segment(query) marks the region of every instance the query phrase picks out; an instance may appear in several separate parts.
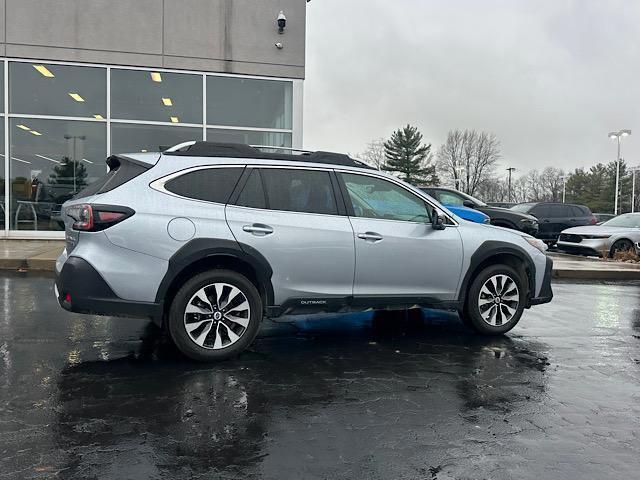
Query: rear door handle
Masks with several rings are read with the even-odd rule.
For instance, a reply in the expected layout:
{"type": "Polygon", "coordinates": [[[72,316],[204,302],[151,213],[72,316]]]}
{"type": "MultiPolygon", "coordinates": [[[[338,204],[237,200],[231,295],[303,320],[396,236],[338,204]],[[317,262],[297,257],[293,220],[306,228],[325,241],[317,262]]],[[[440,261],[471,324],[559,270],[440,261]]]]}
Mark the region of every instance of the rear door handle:
{"type": "Polygon", "coordinates": [[[373,232],[364,232],[366,233],[361,233],[357,234],[357,237],[366,241],[371,242],[377,242],[382,240],[383,238],[380,234],[373,232]]]}
{"type": "Polygon", "coordinates": [[[263,236],[268,235],[273,233],[273,228],[267,225],[255,223],[251,225],[245,225],[242,227],[243,231],[250,233],[257,236],[263,236]]]}

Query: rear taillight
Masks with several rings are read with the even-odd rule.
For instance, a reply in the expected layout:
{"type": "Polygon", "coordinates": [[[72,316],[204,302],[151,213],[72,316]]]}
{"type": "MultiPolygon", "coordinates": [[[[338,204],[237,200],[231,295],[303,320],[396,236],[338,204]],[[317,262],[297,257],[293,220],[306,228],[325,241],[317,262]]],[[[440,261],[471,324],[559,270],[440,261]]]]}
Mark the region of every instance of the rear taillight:
{"type": "Polygon", "coordinates": [[[74,230],[91,232],[100,231],[110,227],[133,215],[135,212],[131,209],[126,207],[105,205],[80,204],[72,206],[67,209],[67,215],[74,220],[72,227],[74,230]]]}
{"type": "Polygon", "coordinates": [[[590,219],[590,224],[593,225],[594,225],[598,223],[598,221],[596,217],[592,215],[590,219]]]}

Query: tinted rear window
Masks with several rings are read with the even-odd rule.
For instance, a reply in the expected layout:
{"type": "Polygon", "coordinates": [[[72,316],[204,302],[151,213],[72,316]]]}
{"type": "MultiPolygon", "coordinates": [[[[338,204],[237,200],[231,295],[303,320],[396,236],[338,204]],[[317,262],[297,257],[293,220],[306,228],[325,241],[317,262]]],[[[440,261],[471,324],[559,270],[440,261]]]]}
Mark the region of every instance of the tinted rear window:
{"type": "Polygon", "coordinates": [[[243,168],[206,168],[186,173],[166,183],[164,188],[168,191],[187,198],[218,203],[226,203],[234,189],[237,182],[243,172],[243,168]]]}
{"type": "Polygon", "coordinates": [[[120,165],[116,168],[111,170],[102,177],[78,193],[74,198],[82,198],[94,195],[108,192],[122,185],[148,170],[152,165],[143,165],[129,161],[125,158],[120,158],[120,165]]]}
{"type": "Polygon", "coordinates": [[[266,204],[265,195],[260,175],[258,170],[253,170],[250,175],[243,189],[236,202],[237,206],[266,209],[266,204]]]}
{"type": "Polygon", "coordinates": [[[337,208],[329,173],[325,171],[317,171],[297,169],[262,169],[261,174],[265,184],[269,209],[324,214],[338,214],[337,208]]]}

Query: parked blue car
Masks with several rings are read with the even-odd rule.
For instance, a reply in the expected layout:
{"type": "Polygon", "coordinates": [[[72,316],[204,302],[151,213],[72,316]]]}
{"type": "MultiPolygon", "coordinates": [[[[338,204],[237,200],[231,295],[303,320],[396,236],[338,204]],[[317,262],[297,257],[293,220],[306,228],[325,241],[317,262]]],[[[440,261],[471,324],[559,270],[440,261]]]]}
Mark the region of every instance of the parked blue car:
{"type": "Polygon", "coordinates": [[[490,217],[487,215],[477,210],[470,208],[462,206],[458,206],[448,205],[445,204],[444,206],[453,213],[461,218],[472,222],[490,224],[490,217]]]}
{"type": "MultiPolygon", "coordinates": [[[[456,215],[462,219],[476,223],[490,224],[490,217],[482,212],[471,208],[460,205],[453,205],[445,203],[441,203],[449,210],[456,215]]],[[[428,190],[424,187],[419,187],[419,189],[431,196],[428,190]]]]}

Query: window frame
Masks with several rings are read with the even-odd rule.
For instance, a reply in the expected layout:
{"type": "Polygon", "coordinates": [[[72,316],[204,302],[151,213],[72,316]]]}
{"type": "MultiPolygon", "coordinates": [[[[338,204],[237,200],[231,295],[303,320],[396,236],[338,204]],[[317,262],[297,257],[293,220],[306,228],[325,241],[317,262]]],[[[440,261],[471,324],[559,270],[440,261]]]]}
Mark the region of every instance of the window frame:
{"type": "Polygon", "coordinates": [[[401,182],[393,178],[368,172],[350,170],[346,169],[334,169],[341,191],[342,196],[347,212],[347,216],[356,218],[360,218],[378,221],[409,223],[426,225],[430,225],[430,223],[388,219],[381,218],[359,217],[356,216],[350,201],[347,201],[349,194],[345,183],[342,174],[348,174],[372,177],[382,181],[387,181],[403,189],[410,194],[417,197],[430,207],[438,211],[438,215],[445,216],[445,225],[448,227],[458,227],[459,223],[448,212],[443,210],[441,207],[434,204],[425,196],[428,194],[416,188],[416,190],[409,188],[401,182]]]}

